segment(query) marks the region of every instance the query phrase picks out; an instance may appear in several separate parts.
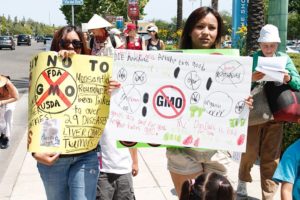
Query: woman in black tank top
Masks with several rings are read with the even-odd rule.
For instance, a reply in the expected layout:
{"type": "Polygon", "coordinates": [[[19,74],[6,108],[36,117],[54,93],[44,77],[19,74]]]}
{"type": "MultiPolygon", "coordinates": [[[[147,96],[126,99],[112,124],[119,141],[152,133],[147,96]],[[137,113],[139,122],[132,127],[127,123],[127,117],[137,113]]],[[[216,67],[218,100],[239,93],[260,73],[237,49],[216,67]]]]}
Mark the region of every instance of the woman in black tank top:
{"type": "Polygon", "coordinates": [[[164,50],[165,48],[164,42],[163,41],[159,39],[158,34],[158,28],[156,26],[152,26],[147,29],[148,33],[151,37],[150,39],[146,41],[147,50],[164,50]]]}

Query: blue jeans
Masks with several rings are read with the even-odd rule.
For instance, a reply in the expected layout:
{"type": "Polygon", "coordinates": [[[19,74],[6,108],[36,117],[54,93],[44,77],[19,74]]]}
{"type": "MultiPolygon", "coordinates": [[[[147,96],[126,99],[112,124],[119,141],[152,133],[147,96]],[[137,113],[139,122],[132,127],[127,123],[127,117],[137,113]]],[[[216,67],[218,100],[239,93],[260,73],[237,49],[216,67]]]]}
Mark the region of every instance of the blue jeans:
{"type": "Polygon", "coordinates": [[[46,191],[47,199],[50,200],[96,200],[96,190],[97,182],[99,171],[99,165],[96,151],[92,151],[78,156],[60,158],[51,166],[47,166],[40,163],[37,164],[38,169],[46,191]]]}

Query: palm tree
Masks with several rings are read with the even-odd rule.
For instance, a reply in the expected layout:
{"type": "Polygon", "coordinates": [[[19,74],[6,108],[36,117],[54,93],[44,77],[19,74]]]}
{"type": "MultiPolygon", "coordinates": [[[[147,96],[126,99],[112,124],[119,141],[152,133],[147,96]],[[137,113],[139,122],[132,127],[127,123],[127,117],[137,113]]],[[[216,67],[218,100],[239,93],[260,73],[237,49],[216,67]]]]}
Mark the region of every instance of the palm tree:
{"type": "Polygon", "coordinates": [[[183,0],[177,0],[177,22],[176,26],[177,30],[181,29],[183,25],[182,20],[182,12],[183,14],[182,10],[183,0]]]}
{"type": "Polygon", "coordinates": [[[218,0],[211,0],[211,4],[212,6],[211,7],[216,10],[218,10],[218,0]]]}
{"type": "Polygon", "coordinates": [[[247,55],[249,55],[254,51],[256,51],[259,47],[258,43],[257,41],[259,37],[259,33],[264,24],[264,0],[249,0],[248,9],[247,32],[246,47],[247,55]]]}

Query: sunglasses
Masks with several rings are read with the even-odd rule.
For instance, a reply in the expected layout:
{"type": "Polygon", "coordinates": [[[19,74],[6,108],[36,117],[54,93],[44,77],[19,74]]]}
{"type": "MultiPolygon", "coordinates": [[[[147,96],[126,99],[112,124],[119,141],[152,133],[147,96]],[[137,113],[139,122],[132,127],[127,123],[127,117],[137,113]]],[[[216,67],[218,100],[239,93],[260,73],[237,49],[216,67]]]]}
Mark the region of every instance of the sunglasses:
{"type": "Polygon", "coordinates": [[[148,31],[149,33],[154,32],[156,31],[148,31]]]}
{"type": "Polygon", "coordinates": [[[60,44],[62,48],[67,49],[71,43],[75,49],[81,49],[83,45],[83,43],[81,41],[77,40],[67,41],[69,40],[62,40],[64,39],[60,40],[60,44]]]}

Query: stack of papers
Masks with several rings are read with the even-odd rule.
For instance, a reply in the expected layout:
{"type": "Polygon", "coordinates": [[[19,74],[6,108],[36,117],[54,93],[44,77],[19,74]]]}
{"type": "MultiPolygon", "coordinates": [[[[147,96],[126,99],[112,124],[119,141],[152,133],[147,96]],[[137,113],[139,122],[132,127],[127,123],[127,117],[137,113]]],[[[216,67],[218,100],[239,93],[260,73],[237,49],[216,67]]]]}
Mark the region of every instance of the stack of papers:
{"type": "Polygon", "coordinates": [[[258,57],[258,62],[257,66],[255,70],[261,72],[265,74],[265,76],[261,79],[258,81],[276,81],[282,83],[283,83],[284,73],[286,73],[288,72],[285,68],[287,61],[287,57],[258,57]]]}

